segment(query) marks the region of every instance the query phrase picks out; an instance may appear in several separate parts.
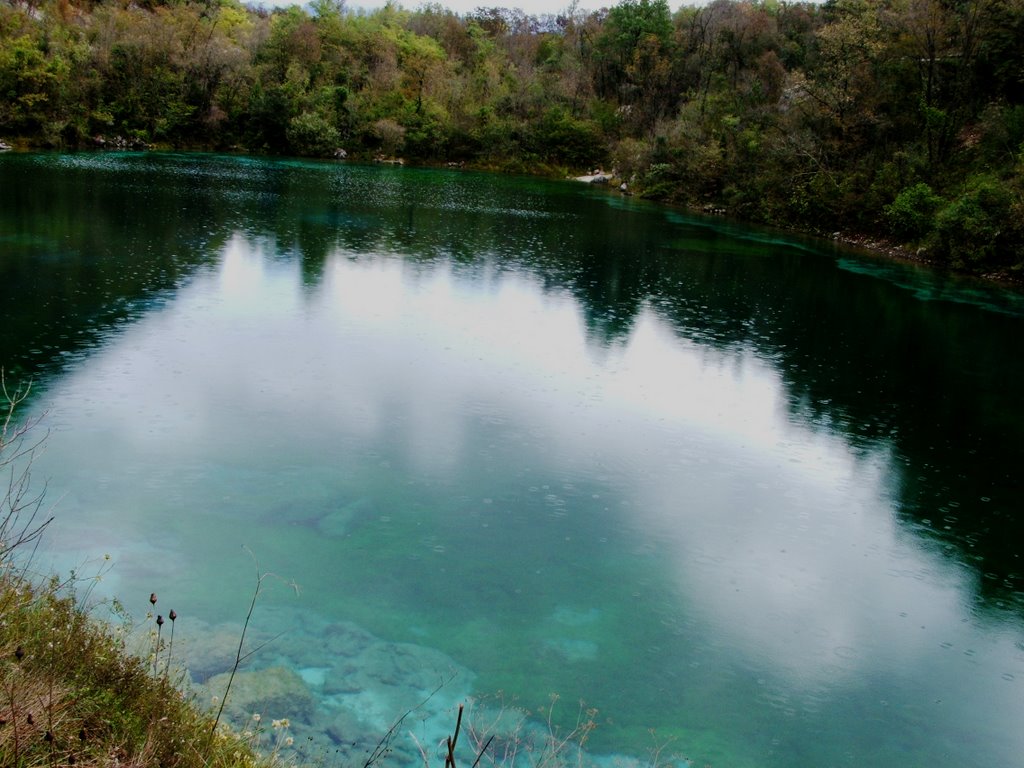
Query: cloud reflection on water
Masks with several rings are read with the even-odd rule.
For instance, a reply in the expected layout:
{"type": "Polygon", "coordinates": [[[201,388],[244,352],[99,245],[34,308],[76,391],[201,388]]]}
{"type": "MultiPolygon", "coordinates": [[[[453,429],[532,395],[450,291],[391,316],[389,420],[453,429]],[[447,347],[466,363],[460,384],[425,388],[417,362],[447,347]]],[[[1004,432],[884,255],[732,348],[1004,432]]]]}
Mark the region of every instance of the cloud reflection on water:
{"type": "MultiPolygon", "coordinates": [[[[711,624],[752,656],[811,686],[856,677],[883,660],[894,669],[909,662],[931,640],[902,630],[901,614],[925,626],[955,625],[965,590],[961,575],[900,532],[888,478],[890,458],[883,445],[865,457],[833,432],[794,421],[784,406],[785,387],[770,363],[743,349],[731,354],[678,340],[650,309],[639,315],[628,341],[597,359],[587,344],[574,299],[538,290],[536,279],[525,273],[503,274],[483,296],[477,286],[464,286],[448,264],[414,269],[397,257],[357,262],[340,253],[329,260],[316,295],[300,308],[292,276],[267,277],[264,256],[236,238],[228,245],[219,273],[223,317],[272,311],[289,324],[278,329],[280,340],[259,339],[289,356],[276,364],[304,379],[303,394],[337,430],[369,437],[401,419],[412,466],[429,475],[455,471],[468,460],[461,428],[469,402],[500,402],[507,418],[541,427],[543,442],[555,460],[615,467],[643,467],[643,482],[635,484],[634,525],[676,546],[679,589],[708,615],[711,624]],[[301,325],[315,315],[319,332],[304,335],[301,325]],[[323,340],[324,327],[333,328],[334,340],[323,340]],[[582,431],[580,411],[587,411],[588,426],[582,431]]],[[[292,395],[285,377],[270,391],[256,369],[239,378],[264,382],[253,400],[284,400],[292,395]]]]}
{"type": "MultiPolygon", "coordinates": [[[[790,696],[828,694],[938,660],[940,641],[959,647],[971,641],[972,629],[963,625],[966,576],[899,528],[890,477],[891,457],[885,444],[854,450],[840,434],[792,416],[781,375],[751,348],[720,349],[680,339],[651,307],[639,312],[626,339],[595,351],[575,298],[559,290],[544,290],[532,272],[476,270],[469,279],[447,262],[419,266],[389,254],[353,259],[344,250],[330,254],[315,290],[304,290],[298,262],[274,256],[271,244],[234,235],[215,266],[199,273],[162,309],[123,329],[56,386],[53,412],[84,406],[89,437],[122,453],[170,466],[200,466],[204,461],[251,462],[251,470],[279,471],[278,458],[301,464],[291,446],[305,442],[307,455],[358,445],[400,445],[381,462],[404,462],[415,476],[456,485],[465,466],[483,465],[469,431],[472,413],[525,430],[524,451],[552,477],[614,478],[617,498],[607,500],[627,541],[649,548],[670,565],[675,584],[659,586],[672,614],[696,614],[718,644],[738,651],[749,668],[791,686],[790,696]]],[[[960,658],[942,680],[981,695],[991,687],[971,682],[1013,659],[1005,637],[983,657],[960,658]]],[[[138,547],[126,560],[157,544],[129,509],[153,504],[142,486],[113,501],[117,538],[138,547]]],[[[1011,732],[1014,707],[1008,700],[1006,723],[990,716],[985,727],[1011,732]]],[[[159,493],[176,484],[177,477],[150,475],[159,493]]],[[[92,459],[97,475],[110,456],[92,459]]],[[[921,696],[934,702],[940,693],[926,689],[921,696]]],[[[97,535],[74,543],[104,544],[97,535]]]]}

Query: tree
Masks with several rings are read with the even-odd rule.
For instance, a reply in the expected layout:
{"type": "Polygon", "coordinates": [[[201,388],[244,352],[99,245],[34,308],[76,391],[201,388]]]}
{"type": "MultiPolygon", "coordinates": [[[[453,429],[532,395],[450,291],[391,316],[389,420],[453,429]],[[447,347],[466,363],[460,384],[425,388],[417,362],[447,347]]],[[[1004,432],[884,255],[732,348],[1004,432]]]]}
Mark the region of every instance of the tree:
{"type": "Polygon", "coordinates": [[[322,115],[315,112],[303,112],[290,120],[286,132],[286,137],[291,150],[296,154],[317,157],[327,157],[333,155],[340,143],[340,135],[335,127],[322,115]]]}
{"type": "Polygon", "coordinates": [[[398,56],[403,75],[403,86],[407,97],[415,103],[414,110],[417,115],[422,113],[424,98],[437,91],[444,80],[447,68],[447,59],[443,49],[434,39],[407,32],[399,38],[398,56]]]}
{"type": "Polygon", "coordinates": [[[372,127],[372,134],[379,142],[383,154],[390,157],[397,155],[404,145],[406,129],[393,120],[385,118],[375,122],[372,127]]]}
{"type": "Polygon", "coordinates": [[[672,60],[674,52],[673,28],[667,0],[624,0],[609,11],[602,31],[595,44],[594,54],[598,63],[597,92],[603,96],[615,98],[632,112],[634,124],[642,130],[649,130],[654,124],[675,102],[675,95],[672,91],[672,60]]]}
{"type": "Polygon", "coordinates": [[[879,9],[876,0],[837,0],[829,6],[834,19],[818,31],[816,36],[818,61],[809,75],[804,91],[818,106],[824,119],[823,128],[837,132],[840,141],[846,141],[852,132],[862,129],[874,122],[876,115],[874,99],[877,89],[874,66],[883,48],[882,30],[879,20],[879,9]]]}

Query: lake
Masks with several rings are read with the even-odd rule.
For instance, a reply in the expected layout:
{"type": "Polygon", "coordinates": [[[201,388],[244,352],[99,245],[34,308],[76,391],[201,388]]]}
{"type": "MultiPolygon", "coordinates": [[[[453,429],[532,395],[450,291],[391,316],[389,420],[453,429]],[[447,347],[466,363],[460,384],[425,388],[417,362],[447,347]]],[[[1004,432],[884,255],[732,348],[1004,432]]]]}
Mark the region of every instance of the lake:
{"type": "Polygon", "coordinates": [[[300,757],[359,766],[390,725],[410,709],[383,764],[417,765],[452,728],[456,703],[471,700],[477,734],[497,720],[498,748],[541,749],[542,734],[594,719],[584,759],[596,765],[684,764],[759,768],[1015,766],[1024,752],[1024,453],[1024,301],[1020,294],[814,242],[704,218],[580,184],[457,172],[201,155],[110,153],[0,156],[0,359],[9,382],[34,381],[29,407],[49,433],[34,469],[57,515],[37,563],[86,578],[103,572],[93,596],[117,596],[145,630],[150,591],[178,615],[173,655],[203,699],[216,696],[235,653],[258,573],[267,574],[253,613],[236,722],[259,706],[265,721],[287,717],[300,757]]]}

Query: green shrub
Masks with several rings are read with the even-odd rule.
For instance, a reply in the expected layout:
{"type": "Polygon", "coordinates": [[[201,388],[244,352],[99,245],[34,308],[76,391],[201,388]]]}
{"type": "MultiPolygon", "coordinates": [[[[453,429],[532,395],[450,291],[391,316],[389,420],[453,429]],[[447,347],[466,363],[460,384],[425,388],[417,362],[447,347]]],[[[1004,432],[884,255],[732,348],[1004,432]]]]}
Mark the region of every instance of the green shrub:
{"type": "Polygon", "coordinates": [[[900,191],[891,204],[884,207],[884,214],[893,234],[909,240],[920,240],[934,228],[935,216],[944,201],[926,184],[921,182],[900,191]]]}
{"type": "Polygon", "coordinates": [[[594,123],[574,118],[560,107],[552,107],[531,130],[531,145],[536,153],[549,162],[563,162],[575,168],[590,168],[598,166],[606,159],[606,151],[599,131],[594,123]]]}
{"type": "Polygon", "coordinates": [[[286,132],[286,137],[292,151],[300,155],[316,157],[331,156],[340,143],[340,135],[338,131],[328,120],[318,113],[304,112],[290,120],[286,132]]]}
{"type": "Polygon", "coordinates": [[[994,265],[999,262],[1004,230],[1010,217],[1013,200],[1010,189],[995,179],[986,178],[981,180],[972,188],[940,211],[935,218],[937,249],[955,267],[994,265]]]}
{"type": "Polygon", "coordinates": [[[647,168],[641,179],[642,196],[657,199],[667,198],[671,199],[677,192],[681,183],[681,175],[679,169],[671,163],[662,162],[658,163],[651,163],[647,168]]]}
{"type": "Polygon", "coordinates": [[[427,104],[422,111],[408,116],[404,123],[405,128],[404,143],[405,153],[411,157],[425,158],[442,156],[449,139],[450,133],[445,114],[440,108],[427,104]]]}

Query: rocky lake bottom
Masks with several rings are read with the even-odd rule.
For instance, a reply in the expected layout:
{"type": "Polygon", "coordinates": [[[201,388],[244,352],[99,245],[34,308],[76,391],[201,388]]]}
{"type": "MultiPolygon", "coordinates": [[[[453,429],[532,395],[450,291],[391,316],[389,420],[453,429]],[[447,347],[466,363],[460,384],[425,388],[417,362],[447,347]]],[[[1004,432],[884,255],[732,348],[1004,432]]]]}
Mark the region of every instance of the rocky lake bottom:
{"type": "MultiPolygon", "coordinates": [[[[175,642],[187,662],[186,685],[203,705],[216,712],[225,691],[229,691],[223,717],[233,728],[250,736],[265,752],[273,750],[312,764],[352,766],[374,763],[402,767],[443,765],[446,739],[455,730],[460,704],[466,708],[456,755],[460,765],[472,765],[485,746],[482,765],[573,765],[597,768],[634,768],[642,763],[635,756],[589,754],[581,745],[591,724],[581,703],[550,701],[570,713],[579,706],[579,731],[563,728],[503,698],[500,692],[481,696],[473,691],[476,674],[439,650],[416,644],[385,641],[352,622],[330,621],[304,610],[274,607],[261,611],[262,628],[246,630],[243,657],[254,652],[254,663],[241,665],[231,680],[244,625],[236,623],[212,624],[198,620],[175,642]],[[265,627],[289,627],[283,633],[265,627]]],[[[688,767],[689,760],[675,755],[660,763],[688,767]]],[[[569,657],[579,651],[568,646],[562,651],[569,657]]],[[[580,618],[566,615],[569,624],[580,618]]]]}

